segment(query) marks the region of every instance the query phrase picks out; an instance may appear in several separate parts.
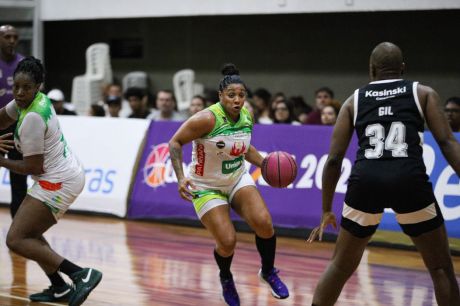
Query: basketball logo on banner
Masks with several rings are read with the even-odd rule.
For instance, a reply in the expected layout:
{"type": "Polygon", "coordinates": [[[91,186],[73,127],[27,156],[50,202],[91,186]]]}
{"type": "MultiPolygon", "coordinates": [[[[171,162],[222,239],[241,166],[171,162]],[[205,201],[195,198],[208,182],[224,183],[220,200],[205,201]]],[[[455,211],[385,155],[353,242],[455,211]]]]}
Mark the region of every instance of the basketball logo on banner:
{"type": "Polygon", "coordinates": [[[169,147],[167,143],[163,143],[156,146],[155,145],[147,158],[144,167],[144,180],[147,185],[153,188],[155,188],[164,184],[165,184],[166,164],[170,156],[169,151],[169,147]]]}

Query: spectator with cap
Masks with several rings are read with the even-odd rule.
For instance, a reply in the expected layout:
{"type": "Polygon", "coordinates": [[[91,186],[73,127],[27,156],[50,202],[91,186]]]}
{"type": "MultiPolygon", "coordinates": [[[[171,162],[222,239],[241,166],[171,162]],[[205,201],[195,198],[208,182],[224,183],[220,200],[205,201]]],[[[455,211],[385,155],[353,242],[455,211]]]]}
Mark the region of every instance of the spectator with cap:
{"type": "Polygon", "coordinates": [[[444,110],[446,114],[449,124],[453,132],[460,132],[460,97],[452,97],[448,99],[447,98],[446,104],[444,110]]]}
{"type": "Polygon", "coordinates": [[[330,105],[332,100],[334,97],[334,92],[328,87],[323,87],[318,89],[315,92],[315,108],[312,112],[308,114],[307,124],[317,125],[321,125],[322,124],[321,119],[321,111],[325,105],[330,105]]]}
{"type": "Polygon", "coordinates": [[[118,98],[121,102],[121,108],[119,112],[119,117],[128,117],[132,112],[128,101],[124,99],[123,100],[123,95],[122,88],[119,84],[113,83],[107,86],[104,91],[104,95],[103,100],[98,103],[99,104],[104,107],[106,113],[108,117],[110,113],[108,102],[109,101],[116,101],[118,98]]]}
{"type": "Polygon", "coordinates": [[[114,96],[110,96],[106,98],[107,111],[106,113],[108,117],[116,118],[120,117],[120,113],[122,109],[122,100],[120,97],[114,96]]]}
{"type": "Polygon", "coordinates": [[[62,91],[58,89],[53,89],[49,91],[47,95],[48,97],[51,101],[57,115],[77,115],[74,111],[68,110],[65,106],[65,99],[64,95],[62,91]]]}
{"type": "Polygon", "coordinates": [[[130,118],[145,119],[150,115],[150,111],[146,109],[145,102],[144,104],[144,99],[146,95],[145,91],[143,89],[135,87],[132,87],[127,89],[125,93],[125,98],[129,103],[132,113],[127,117],[130,118]]]}
{"type": "Polygon", "coordinates": [[[177,111],[176,100],[172,91],[170,90],[161,90],[157,93],[156,104],[157,109],[153,111],[147,119],[158,121],[183,121],[186,119],[185,116],[177,111]]]}

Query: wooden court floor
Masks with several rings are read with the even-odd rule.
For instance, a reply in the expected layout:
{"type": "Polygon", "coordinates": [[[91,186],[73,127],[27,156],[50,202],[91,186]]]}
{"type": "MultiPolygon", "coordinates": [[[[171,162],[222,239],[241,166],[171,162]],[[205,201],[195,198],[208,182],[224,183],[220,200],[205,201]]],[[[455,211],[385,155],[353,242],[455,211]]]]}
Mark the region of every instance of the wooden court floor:
{"type": "MultiPolygon", "coordinates": [[[[120,220],[114,218],[74,215],[68,215],[45,235],[55,250],[65,257],[81,265],[97,268],[104,273],[102,282],[83,305],[204,305],[209,306],[224,305],[220,297],[218,274],[212,255],[213,241],[205,230],[201,229],[142,222],[120,220]]],[[[265,285],[258,281],[259,258],[251,234],[238,234],[238,243],[233,265],[233,270],[242,305],[264,306],[269,305],[311,305],[312,294],[320,274],[328,263],[333,247],[332,243],[316,243],[310,246],[300,239],[278,238],[277,266],[281,271],[280,275],[290,288],[291,297],[282,301],[274,299],[265,285]]],[[[430,278],[424,270],[422,262],[415,252],[384,249],[373,247],[368,249],[358,270],[346,286],[337,305],[370,305],[421,306],[436,305],[430,278]]],[[[5,239],[10,222],[8,210],[0,207],[0,306],[19,305],[42,305],[28,302],[27,295],[48,287],[48,281],[36,263],[25,260],[7,251],[5,239]]],[[[460,257],[454,257],[456,271],[460,273],[460,257]]]]}

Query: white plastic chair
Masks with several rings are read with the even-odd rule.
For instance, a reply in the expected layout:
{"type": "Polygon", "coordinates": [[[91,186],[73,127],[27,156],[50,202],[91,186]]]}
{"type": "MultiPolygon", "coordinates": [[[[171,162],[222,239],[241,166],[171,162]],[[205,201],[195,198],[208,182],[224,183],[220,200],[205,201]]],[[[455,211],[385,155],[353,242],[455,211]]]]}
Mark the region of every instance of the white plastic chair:
{"type": "Polygon", "coordinates": [[[104,43],[97,43],[88,47],[86,51],[86,71],[84,75],[77,76],[73,79],[71,101],[75,106],[77,113],[84,115],[86,114],[91,104],[96,103],[102,99],[103,91],[104,87],[112,82],[112,71],[110,61],[109,46],[104,43]]]}
{"type": "Polygon", "coordinates": [[[134,71],[129,73],[124,76],[122,82],[123,90],[126,91],[126,89],[133,87],[141,88],[144,89],[148,89],[149,86],[148,81],[148,76],[146,72],[140,71],[134,71]]]}
{"type": "Polygon", "coordinates": [[[204,91],[204,85],[199,83],[195,83],[195,72],[191,69],[184,69],[175,73],[173,77],[173,83],[175,98],[176,96],[178,110],[181,111],[188,110],[191,101],[194,95],[198,94],[202,95],[204,91]]]}

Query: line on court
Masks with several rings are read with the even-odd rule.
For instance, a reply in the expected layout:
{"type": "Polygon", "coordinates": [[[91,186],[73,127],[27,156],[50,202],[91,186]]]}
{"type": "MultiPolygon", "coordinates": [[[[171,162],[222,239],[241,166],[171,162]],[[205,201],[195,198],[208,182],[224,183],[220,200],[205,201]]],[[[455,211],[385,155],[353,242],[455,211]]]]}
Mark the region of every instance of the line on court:
{"type": "MultiPolygon", "coordinates": [[[[1,293],[0,292],[0,297],[2,297],[14,299],[30,302],[30,299],[22,297],[12,295],[1,293]]],[[[62,306],[62,304],[49,303],[45,302],[40,302],[41,304],[50,305],[58,306],[62,306]]]]}

